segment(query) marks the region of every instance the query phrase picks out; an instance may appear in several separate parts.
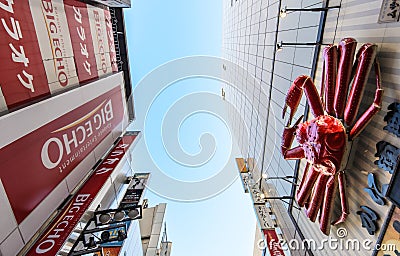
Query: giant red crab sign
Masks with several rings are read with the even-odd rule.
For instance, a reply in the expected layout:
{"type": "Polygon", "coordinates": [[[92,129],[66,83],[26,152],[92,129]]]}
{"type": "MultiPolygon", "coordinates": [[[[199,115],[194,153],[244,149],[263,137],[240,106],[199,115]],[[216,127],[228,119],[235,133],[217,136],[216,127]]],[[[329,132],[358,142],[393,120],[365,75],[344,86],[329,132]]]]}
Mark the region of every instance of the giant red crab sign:
{"type": "Polygon", "coordinates": [[[357,42],[352,38],[343,38],[338,46],[330,45],[326,47],[323,52],[324,61],[320,97],[311,78],[304,75],[298,77],[291,86],[287,94],[285,106],[283,112],[283,118],[288,106],[291,110],[288,124],[284,129],[281,148],[284,159],[306,159],[307,163],[302,180],[296,194],[296,200],[301,207],[305,206],[308,218],[314,222],[319,212],[320,228],[323,233],[329,235],[334,204],[337,188],[339,191],[342,213],[340,217],[331,223],[334,225],[345,221],[348,211],[345,189],[344,171],[347,165],[349,144],[365,127],[371,119],[380,109],[382,94],[380,79],[380,69],[376,57],[377,45],[369,43],[362,45],[357,54],[353,65],[357,42]],[[376,91],[374,101],[370,107],[356,120],[361,99],[373,64],[375,68],[376,82],[376,91]],[[291,122],[301,99],[303,90],[314,118],[301,124],[300,119],[291,127],[291,122]],[[291,148],[295,136],[299,144],[297,147],[291,148]]]}

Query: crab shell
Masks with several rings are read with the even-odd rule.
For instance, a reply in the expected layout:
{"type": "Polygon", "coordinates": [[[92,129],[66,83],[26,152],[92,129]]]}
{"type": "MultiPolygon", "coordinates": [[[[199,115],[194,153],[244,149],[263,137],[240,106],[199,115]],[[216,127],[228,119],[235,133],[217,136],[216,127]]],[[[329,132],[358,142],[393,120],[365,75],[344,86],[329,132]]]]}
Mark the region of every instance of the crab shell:
{"type": "Polygon", "coordinates": [[[347,136],[345,130],[345,128],[340,120],[328,115],[322,115],[307,122],[300,123],[296,131],[296,139],[302,147],[304,151],[306,160],[322,173],[326,175],[335,175],[340,170],[344,152],[346,152],[346,146],[347,136]]]}

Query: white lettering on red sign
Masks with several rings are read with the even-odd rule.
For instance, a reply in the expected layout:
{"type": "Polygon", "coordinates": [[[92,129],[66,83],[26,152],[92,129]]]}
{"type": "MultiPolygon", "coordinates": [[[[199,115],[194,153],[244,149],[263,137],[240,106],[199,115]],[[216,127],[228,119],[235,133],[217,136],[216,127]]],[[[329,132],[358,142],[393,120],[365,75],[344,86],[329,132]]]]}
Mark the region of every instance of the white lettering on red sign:
{"type": "Polygon", "coordinates": [[[1,2],[0,3],[0,8],[1,8],[6,11],[11,13],[15,13],[14,12],[12,5],[14,4],[13,0],[6,0],[7,4],[5,4],[1,2]]]}
{"type": "Polygon", "coordinates": [[[111,151],[107,155],[104,161],[96,168],[95,172],[78,191],[71,201],[68,206],[64,208],[55,221],[43,233],[40,239],[32,246],[31,250],[26,253],[30,256],[37,255],[57,255],[57,253],[63,245],[70,234],[94,199],[97,194],[120,162],[122,157],[118,158],[118,161],[111,161],[116,158],[111,156],[112,152],[119,151],[128,148],[134,141],[137,135],[137,134],[125,135],[111,151]]]}
{"type": "Polygon", "coordinates": [[[101,169],[96,170],[96,175],[101,175],[108,172],[113,170],[115,168],[111,167],[113,166],[121,160],[121,158],[117,158],[116,156],[124,155],[125,153],[124,149],[130,145],[128,144],[119,144],[114,150],[110,152],[107,158],[103,160],[103,165],[108,165],[112,166],[109,168],[105,167],[99,168],[101,169]]]}
{"type": "MultiPolygon", "coordinates": [[[[84,203],[90,196],[90,194],[78,194],[70,207],[68,213],[72,214],[73,215],[67,215],[63,217],[62,221],[57,223],[50,231],[45,238],[45,240],[40,243],[36,248],[36,253],[41,254],[45,253],[49,251],[53,248],[56,243],[55,239],[59,239],[60,235],[63,235],[64,230],[69,226],[69,221],[75,218],[73,214],[79,212],[81,209],[81,207],[84,203]]],[[[84,208],[83,211],[85,210],[84,208]]]]}
{"type": "MultiPolygon", "coordinates": [[[[1,18],[2,25],[9,36],[15,41],[19,41],[23,36],[20,24],[20,22],[11,16],[8,22],[3,18],[1,18]]],[[[15,42],[10,42],[9,46],[11,50],[11,57],[14,63],[22,63],[25,67],[29,67],[29,58],[25,55],[24,46],[19,44],[16,49],[14,45],[15,42]]],[[[24,69],[20,73],[16,75],[22,86],[23,86],[33,92],[35,91],[34,87],[33,82],[34,77],[24,69]]],[[[12,14],[14,14],[13,6],[14,2],[13,0],[6,0],[6,4],[0,2],[0,7],[2,10],[12,14]]]]}
{"type": "Polygon", "coordinates": [[[83,63],[82,64],[89,75],[91,75],[91,71],[90,68],[91,66],[88,60],[89,58],[89,54],[87,49],[86,40],[86,36],[84,27],[82,25],[82,15],[80,9],[75,7],[76,6],[72,6],[74,11],[74,16],[75,20],[82,26],[76,27],[76,28],[78,35],[82,42],[80,42],[81,54],[82,56],[86,57],[87,60],[83,63]]]}
{"type": "Polygon", "coordinates": [[[63,131],[69,128],[77,126],[76,128],[64,133],[60,136],[49,138],[42,147],[41,154],[41,159],[44,166],[48,169],[52,169],[58,166],[60,171],[60,172],[64,169],[77,157],[97,140],[97,137],[93,131],[97,131],[99,136],[106,131],[103,129],[109,129],[111,125],[109,123],[114,117],[112,105],[112,101],[110,100],[99,109],[96,114],[92,113],[80,118],[78,121],[73,122],[54,132],[63,131]],[[74,150],[74,154],[61,166],[59,166],[64,156],[70,156],[74,150]],[[56,159],[50,157],[50,146],[54,144],[52,154],[56,153],[57,155],[56,159]],[[79,120],[84,120],[87,122],[79,122],[79,120]],[[57,152],[53,152],[55,148],[57,152]]]}

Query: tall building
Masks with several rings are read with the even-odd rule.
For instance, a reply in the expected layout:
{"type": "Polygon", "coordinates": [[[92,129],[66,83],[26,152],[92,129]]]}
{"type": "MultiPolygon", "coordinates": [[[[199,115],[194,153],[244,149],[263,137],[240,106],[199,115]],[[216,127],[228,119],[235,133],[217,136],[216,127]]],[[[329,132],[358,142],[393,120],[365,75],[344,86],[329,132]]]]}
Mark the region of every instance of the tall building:
{"type": "Polygon", "coordinates": [[[265,244],[261,241],[265,240],[263,238],[263,236],[259,226],[257,224],[255,231],[254,241],[253,252],[253,256],[261,256],[263,255],[264,247],[263,249],[264,245],[265,244]]]}
{"type": "MultiPolygon", "coordinates": [[[[398,254],[399,249],[379,250],[379,245],[388,241],[396,241],[393,224],[397,219],[399,195],[393,185],[399,179],[395,169],[398,155],[387,156],[387,150],[395,153],[400,146],[399,134],[394,131],[399,128],[398,124],[393,125],[393,118],[400,94],[398,79],[400,72],[398,68],[399,51],[396,47],[400,41],[397,2],[372,0],[363,2],[347,0],[338,1],[228,0],[224,2],[223,39],[223,56],[227,60],[221,69],[227,82],[223,87],[225,100],[231,103],[229,114],[232,126],[244,159],[237,163],[245,186],[252,196],[256,212],[258,207],[268,215],[264,219],[258,215],[259,225],[267,245],[272,233],[282,233],[282,239],[294,244],[286,244],[285,254],[302,255],[349,255],[398,254]],[[284,120],[282,114],[288,89],[297,77],[304,74],[312,77],[319,93],[323,72],[323,48],[325,44],[338,44],[342,38],[353,37],[358,41],[357,51],[364,42],[377,44],[377,54],[380,64],[383,93],[381,110],[354,141],[345,174],[346,180],[346,197],[350,213],[344,223],[332,227],[328,237],[320,231],[318,219],[314,222],[309,220],[304,209],[298,205],[295,196],[303,177],[306,161],[284,160],[281,151],[282,134],[288,120],[289,109],[284,120]],[[381,184],[392,184],[391,194],[386,197],[381,193],[381,184]],[[327,238],[336,239],[337,246],[322,243],[327,238]],[[345,248],[352,241],[356,243],[355,248],[345,248]],[[372,185],[372,172],[378,185],[372,185]],[[373,210],[378,218],[372,213],[367,209],[373,210]],[[361,245],[370,242],[368,246],[361,245]]],[[[373,67],[361,103],[358,117],[372,105],[377,87],[373,67]]],[[[313,118],[304,95],[293,119],[292,125],[303,115],[309,120],[313,118]]],[[[340,202],[336,193],[333,219],[341,213],[340,202]]],[[[273,255],[273,250],[267,246],[265,253],[273,255]]],[[[351,60],[344,65],[353,65],[351,60]]]]}
{"type": "Polygon", "coordinates": [[[143,209],[142,219],[140,221],[140,225],[141,237],[143,252],[143,256],[168,256],[171,254],[172,246],[172,242],[168,241],[167,236],[167,231],[166,224],[164,220],[165,213],[166,209],[166,204],[162,203],[153,207],[147,207],[143,209]]]}
{"type": "Polygon", "coordinates": [[[0,141],[0,255],[82,255],[89,250],[94,253],[106,250],[106,242],[110,242],[107,255],[117,255],[115,250],[132,255],[142,255],[142,251],[139,224],[137,218],[141,216],[141,196],[144,188],[131,188],[130,178],[139,175],[130,168],[132,148],[140,136],[140,132],[125,132],[126,128],[134,115],[128,56],[122,7],[130,7],[130,0],[96,1],[56,0],[26,0],[22,1],[4,1],[0,3],[1,21],[0,40],[3,47],[0,52],[3,68],[0,72],[0,126],[2,130],[0,141]],[[125,196],[137,199],[132,203],[124,204],[125,196]]]}

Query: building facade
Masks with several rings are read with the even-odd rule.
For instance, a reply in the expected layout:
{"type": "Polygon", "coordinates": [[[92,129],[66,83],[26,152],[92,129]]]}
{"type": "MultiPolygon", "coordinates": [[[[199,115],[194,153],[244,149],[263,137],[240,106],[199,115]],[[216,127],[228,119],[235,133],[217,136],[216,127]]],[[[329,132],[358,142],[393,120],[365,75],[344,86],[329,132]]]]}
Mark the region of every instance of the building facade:
{"type": "MultiPolygon", "coordinates": [[[[57,0],[27,1],[6,1],[0,5],[2,23],[0,32],[3,48],[0,52],[4,64],[1,73],[0,108],[0,125],[3,130],[0,143],[0,226],[0,255],[80,255],[82,247],[86,251],[87,245],[75,245],[84,235],[88,221],[94,212],[105,211],[115,219],[118,211],[110,211],[119,205],[129,187],[127,181],[136,174],[130,167],[132,149],[140,136],[140,132],[124,132],[134,115],[128,56],[122,7],[130,7],[130,1],[91,1],[57,0]]],[[[134,220],[122,231],[114,227],[115,234],[107,230],[112,239],[130,243],[110,244],[110,251],[118,247],[120,251],[134,255],[143,255],[138,220],[134,220]]],[[[125,214],[131,213],[136,218],[135,206],[130,205],[124,210],[125,214]]],[[[94,244],[91,249],[101,247],[99,240],[88,237],[94,244]]]]}
{"type": "MultiPolygon", "coordinates": [[[[389,157],[385,153],[390,146],[395,153],[400,145],[400,140],[394,131],[399,128],[397,123],[394,129],[390,128],[400,94],[398,79],[400,73],[397,67],[399,51],[396,46],[399,42],[398,3],[394,1],[353,1],[349,0],[335,1],[318,1],[234,0],[224,2],[223,53],[226,63],[222,68],[227,83],[223,85],[225,99],[232,104],[229,116],[249,174],[263,195],[263,199],[271,208],[270,214],[276,215],[276,226],[281,230],[286,241],[293,241],[293,246],[286,249],[293,255],[397,255],[398,249],[379,250],[379,246],[388,241],[396,241],[396,234],[388,223],[394,223],[398,218],[398,209],[392,199],[381,194],[382,201],[376,199],[371,189],[371,172],[375,179],[377,190],[381,192],[381,184],[393,184],[396,179],[395,170],[397,155],[389,157]],[[325,44],[338,44],[342,38],[353,37],[358,41],[357,51],[365,43],[369,42],[377,45],[377,55],[381,68],[381,82],[383,90],[381,111],[377,114],[353,143],[345,173],[347,184],[345,188],[350,213],[345,223],[332,227],[328,237],[320,231],[318,220],[311,222],[307,217],[305,212],[294,199],[296,191],[303,177],[306,161],[284,160],[281,151],[282,134],[288,119],[288,115],[283,119],[282,114],[288,89],[297,77],[304,74],[313,78],[319,92],[323,75],[323,57],[322,50],[325,44]],[[354,240],[360,247],[342,249],[335,246],[323,245],[322,241],[330,238],[343,245],[354,240]],[[364,215],[365,206],[374,211],[378,218],[364,215]],[[361,246],[363,242],[370,242],[370,246],[361,246]],[[301,248],[304,241],[309,244],[301,248]],[[305,10],[317,8],[315,11],[305,10]]],[[[359,113],[365,112],[373,103],[377,87],[373,68],[364,91],[359,113]]],[[[308,119],[313,119],[304,95],[293,120],[292,124],[304,114],[308,119]]],[[[340,215],[340,201],[336,199],[334,215],[340,215]]],[[[243,170],[243,166],[238,163],[239,171],[243,170]]],[[[273,225],[265,229],[277,229],[273,225]]]]}
{"type": "Polygon", "coordinates": [[[167,205],[164,202],[153,207],[146,207],[143,211],[143,215],[140,221],[141,238],[143,251],[143,256],[167,256],[171,254],[172,246],[172,242],[168,241],[167,237],[167,233],[166,224],[164,219],[167,205]]]}

